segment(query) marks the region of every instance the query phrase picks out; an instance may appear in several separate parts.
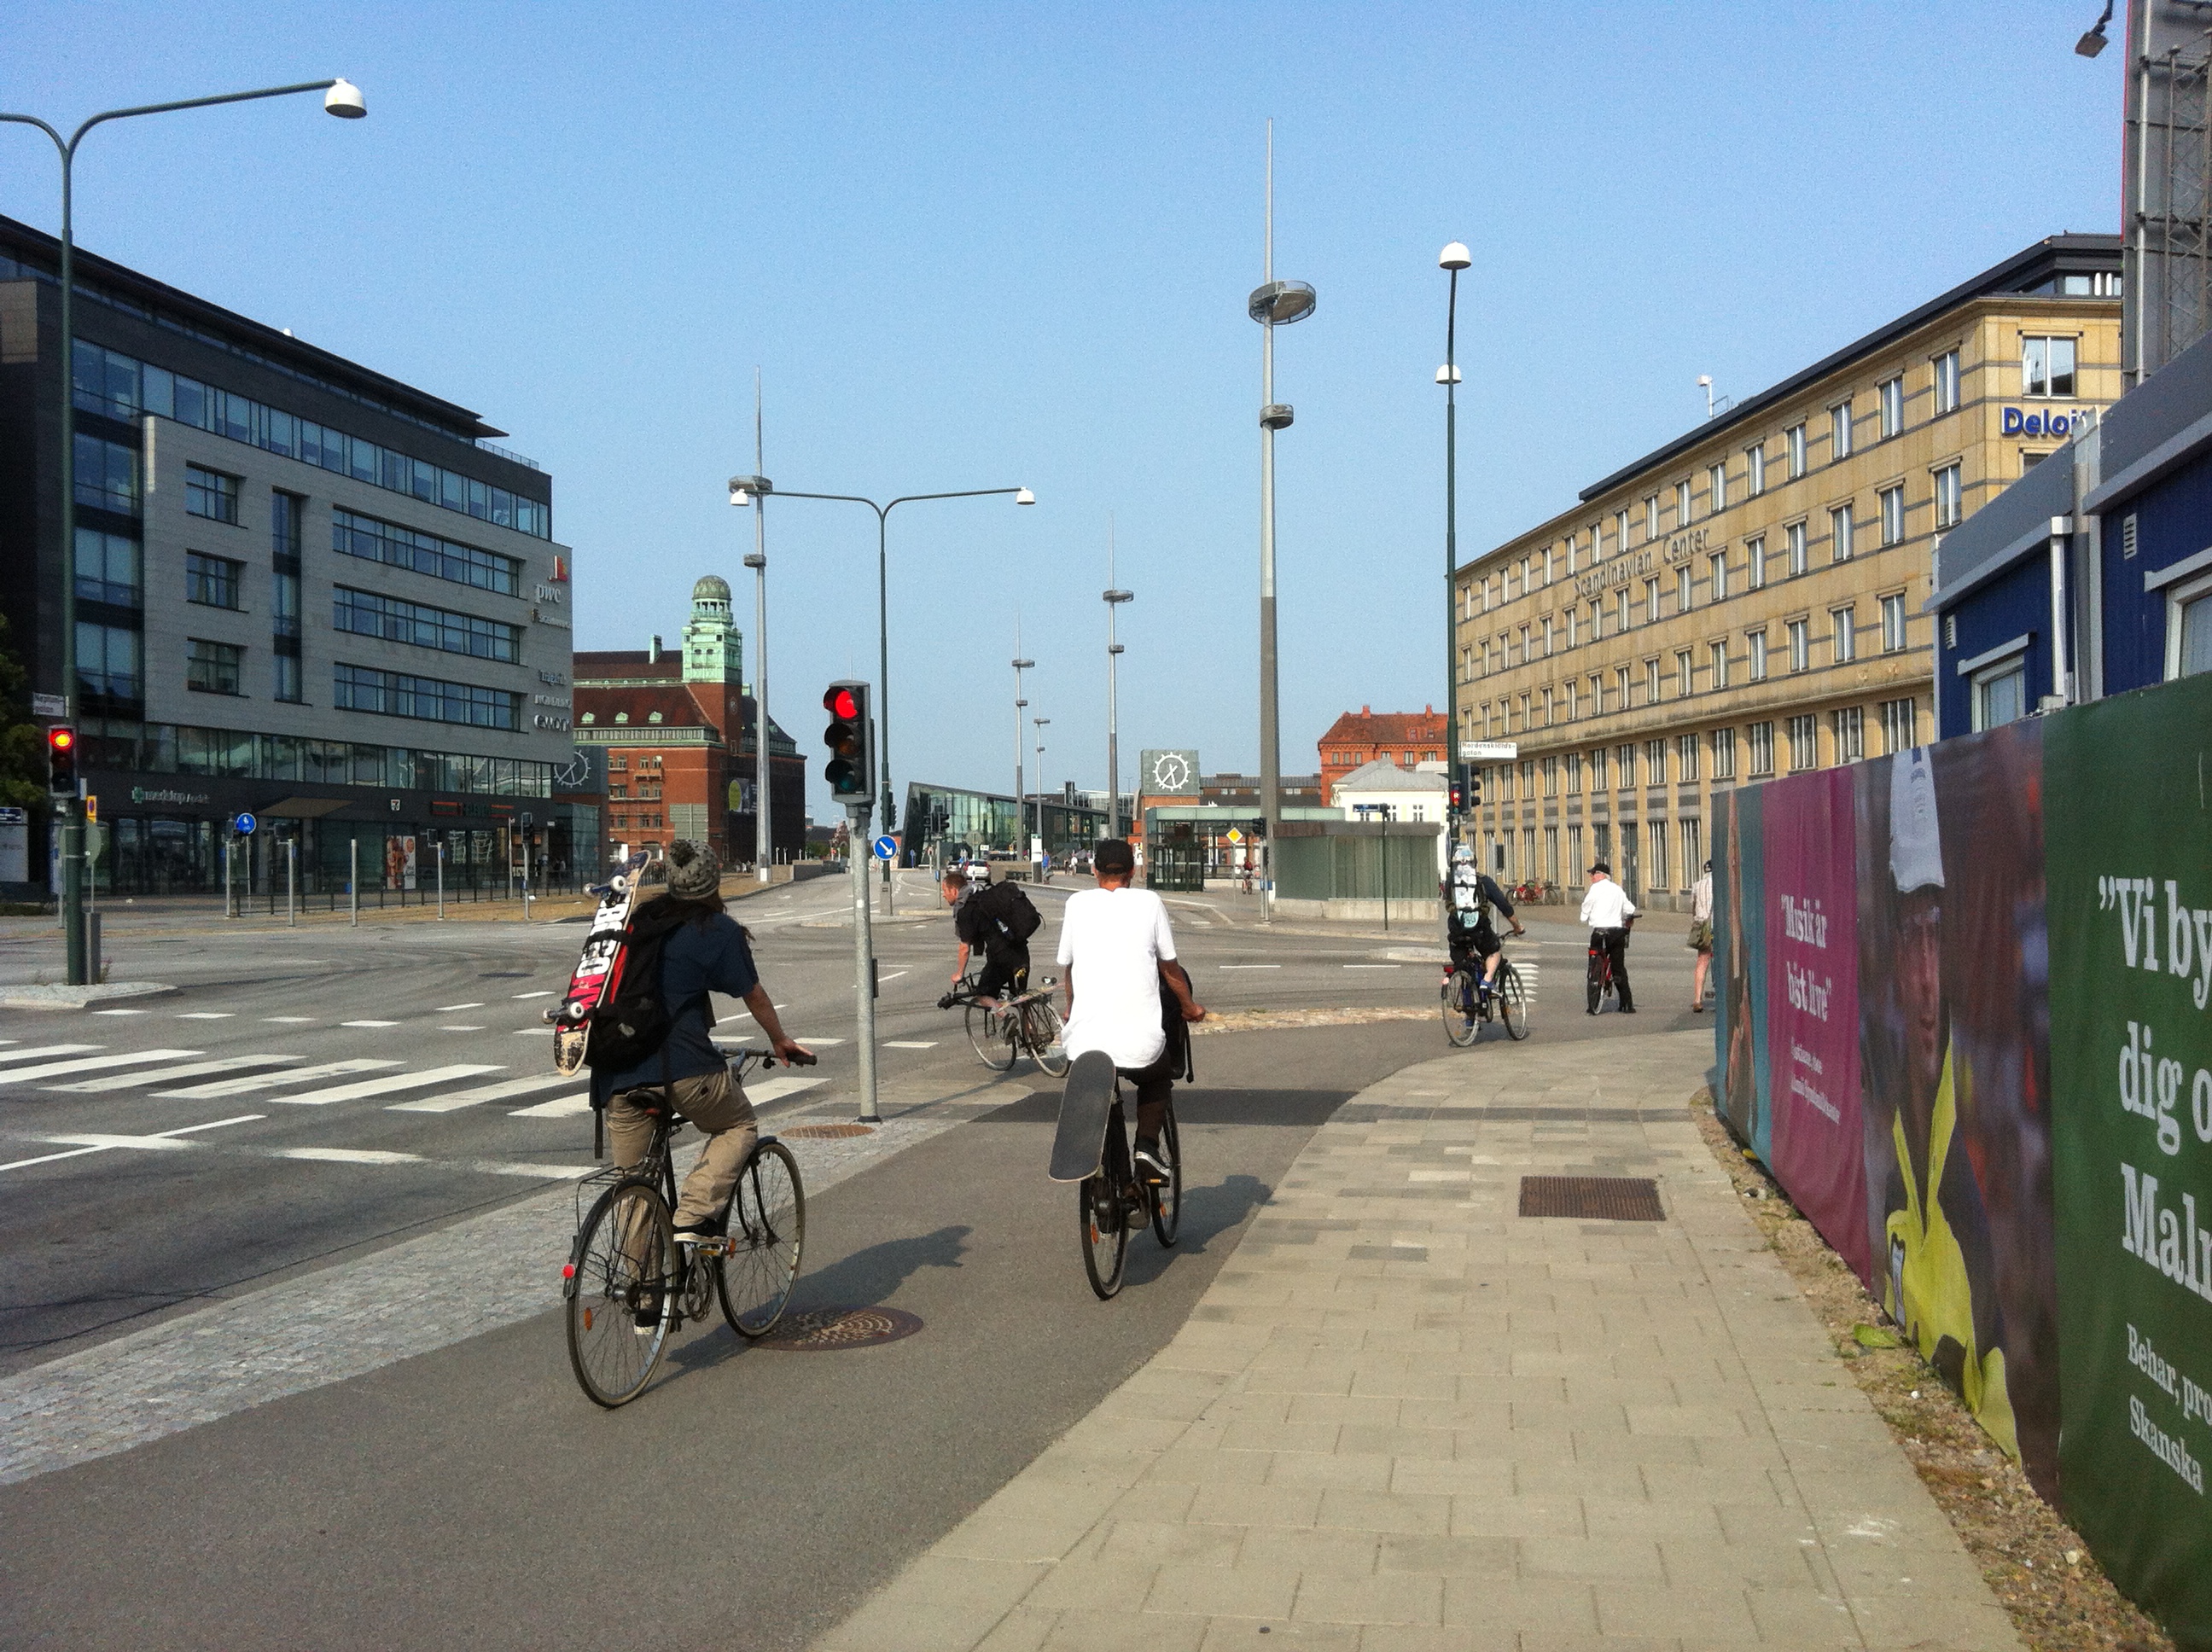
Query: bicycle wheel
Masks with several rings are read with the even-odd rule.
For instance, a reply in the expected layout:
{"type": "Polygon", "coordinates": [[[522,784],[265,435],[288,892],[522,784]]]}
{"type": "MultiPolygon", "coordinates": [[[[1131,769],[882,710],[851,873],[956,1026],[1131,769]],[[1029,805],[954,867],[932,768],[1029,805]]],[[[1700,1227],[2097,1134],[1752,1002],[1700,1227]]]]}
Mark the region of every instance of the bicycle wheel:
{"type": "Polygon", "coordinates": [[[1451,1043],[1460,1048],[1473,1044],[1478,1030],[1478,1017],[1473,1004],[1474,975],[1463,969],[1455,970],[1444,981],[1441,994],[1441,1009],[1445,1029],[1451,1043]]]}
{"type": "Polygon", "coordinates": [[[730,1213],[726,1249],[718,1260],[717,1286],[725,1318],[739,1336],[752,1339],[766,1333],[780,1319],[792,1294],[801,1262],[805,1220],[805,1196],[799,1170],[791,1151],[779,1142],[769,1141],[757,1145],[740,1176],[730,1213]]]}
{"type": "Polygon", "coordinates": [[[669,1287],[676,1274],[672,1214],[659,1191],[646,1181],[620,1182],[597,1200],[580,1230],[564,1285],[568,1345],[574,1372],[588,1399],[606,1408],[619,1407],[643,1391],[656,1369],[672,1328],[674,1303],[669,1287]]]}
{"type": "Polygon", "coordinates": [[[1086,1274],[1094,1293],[1102,1300],[1112,1298],[1121,1286],[1128,1232],[1121,1199],[1113,1190],[1110,1173],[1094,1174],[1079,1184],[1079,1223],[1086,1274]]]}
{"type": "Polygon", "coordinates": [[[1167,1164],[1169,1180],[1166,1185],[1146,1189],[1152,1227],[1156,1238],[1164,1247],[1173,1247],[1179,1235],[1181,1193],[1182,1182],[1178,1129],[1170,1100],[1158,1145],[1167,1164]]]}
{"type": "Polygon", "coordinates": [[[1526,1038],[1528,1030],[1527,999],[1522,978],[1510,963],[1501,963],[1496,984],[1498,1005],[1505,1029],[1511,1039],[1517,1042],[1526,1038]]]}
{"type": "Polygon", "coordinates": [[[967,1007],[965,1016],[966,1032],[980,1060],[989,1070],[1003,1072],[1012,1068],[1015,1057],[1014,1046],[1006,1017],[997,1011],[971,1003],[967,1007]]]}
{"type": "Polygon", "coordinates": [[[1060,1044],[1063,1023],[1056,1009],[1048,1000],[1041,999],[1026,1007],[1024,1029],[1030,1052],[1042,1072],[1056,1078],[1066,1075],[1070,1061],[1060,1044]]]}

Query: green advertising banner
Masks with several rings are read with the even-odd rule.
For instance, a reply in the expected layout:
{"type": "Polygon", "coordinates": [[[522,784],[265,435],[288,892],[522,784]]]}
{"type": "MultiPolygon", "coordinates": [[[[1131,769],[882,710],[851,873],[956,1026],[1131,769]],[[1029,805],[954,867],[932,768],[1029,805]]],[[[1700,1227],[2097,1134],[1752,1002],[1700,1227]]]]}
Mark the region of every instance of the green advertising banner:
{"type": "Polygon", "coordinates": [[[2054,1186],[2057,1237],[2063,1425],[2060,1455],[2063,1506],[2121,1587],[2164,1622],[2181,1648],[2212,1649],[2212,1512],[2205,1483],[2212,1456],[2212,677],[2197,677],[2076,709],[2045,721],[2045,753],[2054,1186]]]}

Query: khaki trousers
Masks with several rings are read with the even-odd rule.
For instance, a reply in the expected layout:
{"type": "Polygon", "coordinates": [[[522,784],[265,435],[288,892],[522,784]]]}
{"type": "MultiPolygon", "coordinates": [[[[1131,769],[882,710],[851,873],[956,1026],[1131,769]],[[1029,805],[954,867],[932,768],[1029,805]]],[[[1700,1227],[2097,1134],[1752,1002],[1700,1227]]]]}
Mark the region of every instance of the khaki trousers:
{"type": "MultiPolygon", "coordinates": [[[[677,1226],[723,1217],[744,1164],[758,1139],[757,1124],[753,1107],[726,1067],[673,1082],[674,1110],[708,1138],[698,1161],[682,1182],[675,1216],[677,1226]]],[[[606,1118],[616,1165],[625,1169],[640,1163],[650,1147],[655,1121],[638,1102],[658,1104],[664,1093],[655,1086],[617,1094],[608,1106],[606,1118]]]]}

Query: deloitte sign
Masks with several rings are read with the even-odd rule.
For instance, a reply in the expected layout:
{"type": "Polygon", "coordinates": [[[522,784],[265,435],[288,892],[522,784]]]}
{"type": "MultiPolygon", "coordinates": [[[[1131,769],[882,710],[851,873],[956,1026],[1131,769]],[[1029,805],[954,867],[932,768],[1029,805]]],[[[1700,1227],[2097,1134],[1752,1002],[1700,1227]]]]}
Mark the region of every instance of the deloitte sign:
{"type": "Polygon", "coordinates": [[[2001,436],[2014,437],[2068,439],[2094,424],[2096,416],[2094,410],[2055,409],[2032,410],[2009,406],[2001,409],[2001,436]]]}

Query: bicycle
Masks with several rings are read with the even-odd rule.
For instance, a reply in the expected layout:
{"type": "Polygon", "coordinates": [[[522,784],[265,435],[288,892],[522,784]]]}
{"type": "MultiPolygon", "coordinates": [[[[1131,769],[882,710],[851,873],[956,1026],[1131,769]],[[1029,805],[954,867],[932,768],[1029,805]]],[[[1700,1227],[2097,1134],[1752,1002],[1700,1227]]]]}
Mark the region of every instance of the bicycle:
{"type": "Polygon", "coordinates": [[[1448,1036],[1454,1046],[1464,1048],[1474,1044],[1482,1026],[1495,1018],[1502,1022],[1510,1039],[1518,1042],[1528,1036],[1526,990],[1520,974],[1510,961],[1501,961],[1490,994],[1480,993],[1481,970],[1472,963],[1447,968],[1441,993],[1442,1014],[1448,1036]]]}
{"type": "MultiPolygon", "coordinates": [[[[1589,937],[1587,991],[1587,1007],[1589,1013],[1597,1014],[1602,999],[1616,996],[1616,987],[1612,957],[1601,940],[1601,932],[1593,930],[1589,937]]],[[[1625,951],[1628,936],[1632,931],[1632,917],[1624,932],[1623,945],[1625,951]]]]}
{"type": "Polygon", "coordinates": [[[1116,1296],[1122,1284],[1129,1232],[1149,1224],[1162,1247],[1173,1248],[1179,1236],[1182,1179],[1178,1129],[1171,1096],[1169,1100],[1158,1145],[1168,1179],[1161,1185],[1139,1182],[1134,1178],[1127,1121],[1117,1075],[1099,1169],[1079,1184],[1079,1223],[1086,1276],[1095,1295],[1103,1301],[1116,1296]]]}
{"type": "MultiPolygon", "coordinates": [[[[671,1147],[684,1122],[665,1107],[654,1109],[654,1135],[645,1157],[634,1167],[604,1170],[577,1183],[578,1230],[562,1278],[568,1347],[574,1372],[586,1397],[609,1410],[627,1404],[649,1384],[672,1335],[684,1323],[705,1319],[713,1297],[732,1330],[748,1342],[763,1337],[778,1323],[793,1293],[803,1250],[805,1196],[799,1168],[789,1150],[771,1135],[761,1135],[742,1169],[721,1235],[695,1245],[678,1246],[672,1226],[677,1190],[671,1147]],[[596,1189],[586,1215],[584,1201],[596,1189]]],[[[776,1060],[770,1050],[750,1048],[731,1052],[733,1079],[776,1060]]]]}
{"type": "Polygon", "coordinates": [[[1021,1054],[1029,1054],[1045,1074],[1057,1078],[1067,1072],[1068,1061],[1061,1044],[1063,1021],[1050,999],[1057,977],[1042,976],[1039,987],[988,1006],[977,1001],[978,977],[970,976],[937,1002],[940,1010],[966,1005],[965,1026],[969,1040],[986,1067],[995,1072],[1009,1071],[1021,1054]]]}

